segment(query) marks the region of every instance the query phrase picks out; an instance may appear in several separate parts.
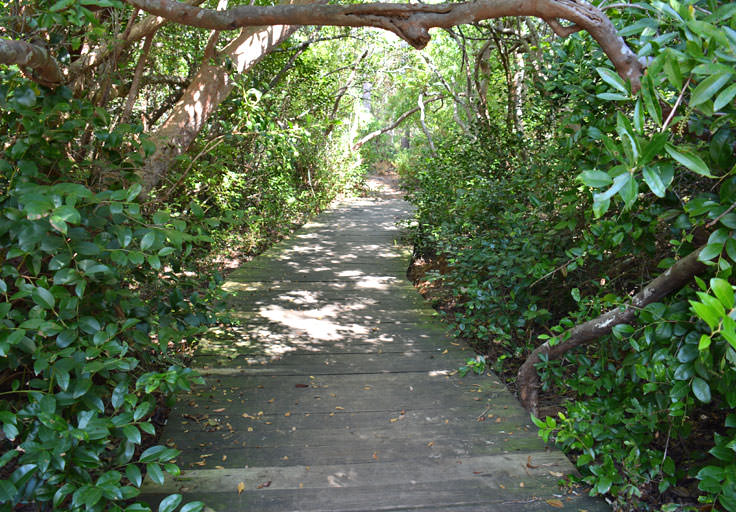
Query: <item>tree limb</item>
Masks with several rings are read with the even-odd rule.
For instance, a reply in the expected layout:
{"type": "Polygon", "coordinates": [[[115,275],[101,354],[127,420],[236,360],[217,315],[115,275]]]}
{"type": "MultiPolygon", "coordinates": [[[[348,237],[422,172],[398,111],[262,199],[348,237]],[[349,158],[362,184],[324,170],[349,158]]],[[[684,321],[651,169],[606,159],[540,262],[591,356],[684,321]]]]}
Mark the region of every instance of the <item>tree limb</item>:
{"type": "Polygon", "coordinates": [[[0,64],[5,64],[10,65],[14,64],[32,71],[31,78],[43,85],[51,87],[58,85],[63,82],[63,75],[57,61],[51,55],[46,49],[40,46],[22,41],[0,38],[0,64]]]}
{"type": "Polygon", "coordinates": [[[141,80],[145,66],[145,64],[149,54],[155,34],[155,32],[146,37],[137,63],[132,82],[120,120],[121,123],[127,123],[132,112],[140,87],[141,80]]]}
{"type": "Polygon", "coordinates": [[[545,354],[548,360],[558,359],[571,349],[591,342],[611,332],[615,325],[631,323],[635,318],[636,312],[649,304],[656,302],[677,291],[690,282],[693,277],[704,270],[706,266],[697,259],[703,247],[699,247],[688,255],[674,263],[670,268],[653,280],[634,296],[628,305],[607,312],[596,318],[575,326],[562,336],[563,341],[555,345],[551,345],[557,338],[549,340],[534,350],[519,369],[517,381],[521,401],[525,408],[537,415],[539,378],[535,365],[541,362],[540,354],[545,354]]]}
{"type": "Polygon", "coordinates": [[[203,9],[173,0],[125,0],[132,5],[153,14],[184,25],[214,30],[230,30],[245,26],[277,25],[360,26],[372,26],[393,32],[419,50],[427,44],[430,38],[428,30],[434,27],[447,28],[458,25],[507,16],[534,16],[556,25],[566,34],[573,27],[561,27],[556,20],[563,19],[588,32],[597,41],[614,65],[620,76],[631,81],[634,89],[639,89],[643,66],[619,35],[611,22],[602,11],[589,3],[572,0],[483,0],[454,4],[407,4],[375,3],[348,5],[309,5],[239,6],[223,11],[203,9]]]}
{"type": "MultiPolygon", "coordinates": [[[[355,143],[352,148],[353,150],[357,150],[363,145],[373,139],[387,132],[392,130],[398,126],[411,115],[419,111],[421,107],[417,106],[400,115],[393,123],[381,129],[373,131],[362,138],[355,143]]],[[[429,103],[435,101],[445,98],[445,95],[439,95],[424,99],[424,105],[429,103]]]]}

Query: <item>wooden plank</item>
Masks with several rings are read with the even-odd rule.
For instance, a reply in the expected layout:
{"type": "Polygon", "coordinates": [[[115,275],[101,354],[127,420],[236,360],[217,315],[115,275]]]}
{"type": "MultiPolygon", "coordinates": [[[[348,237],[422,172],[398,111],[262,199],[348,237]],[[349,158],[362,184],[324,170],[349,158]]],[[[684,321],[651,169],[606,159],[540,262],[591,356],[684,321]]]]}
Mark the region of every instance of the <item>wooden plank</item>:
{"type": "MultiPolygon", "coordinates": [[[[262,512],[283,511],[306,512],[373,512],[419,510],[444,511],[470,510],[476,512],[505,511],[503,512],[564,510],[594,512],[611,509],[602,502],[585,497],[553,490],[555,486],[530,485],[529,479],[510,481],[506,486],[500,479],[468,478],[467,479],[380,485],[368,485],[353,487],[321,487],[293,489],[270,489],[270,487],[244,491],[241,495],[232,490],[218,492],[213,489],[203,493],[184,493],[188,500],[195,496],[203,498],[214,511],[255,511],[262,512]],[[562,508],[551,506],[546,500],[553,497],[561,502],[562,508]]],[[[152,500],[154,506],[158,503],[152,500]]]]}

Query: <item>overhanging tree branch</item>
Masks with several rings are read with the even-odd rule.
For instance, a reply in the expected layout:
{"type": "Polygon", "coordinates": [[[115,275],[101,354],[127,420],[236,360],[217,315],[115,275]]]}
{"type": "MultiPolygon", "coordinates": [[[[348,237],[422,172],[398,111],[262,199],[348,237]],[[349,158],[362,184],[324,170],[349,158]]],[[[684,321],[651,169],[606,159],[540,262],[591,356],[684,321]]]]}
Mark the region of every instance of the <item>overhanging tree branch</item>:
{"type": "Polygon", "coordinates": [[[33,73],[34,79],[43,85],[50,86],[59,85],[63,79],[63,75],[57,62],[46,49],[40,46],[22,41],[0,38],[0,64],[17,65],[24,69],[29,70],[33,73]]]}
{"type": "MultiPolygon", "coordinates": [[[[393,123],[381,129],[371,132],[359,140],[353,145],[352,149],[356,150],[369,141],[387,132],[392,130],[398,126],[409,117],[413,114],[420,111],[420,106],[416,106],[400,115],[393,123]]],[[[445,95],[436,95],[423,100],[424,105],[445,98],[445,95]]]]}
{"type": "Polygon", "coordinates": [[[557,20],[567,20],[574,26],[585,30],[597,41],[614,65],[620,76],[631,81],[634,89],[638,90],[644,67],[619,35],[611,22],[601,10],[587,2],[571,0],[483,0],[454,4],[404,4],[374,3],[351,5],[309,5],[241,6],[222,11],[204,9],[173,0],[126,0],[129,4],[156,15],[184,25],[214,30],[232,30],[240,27],[268,25],[369,26],[380,28],[393,32],[416,48],[424,48],[430,39],[428,30],[435,27],[446,28],[458,25],[507,16],[532,16],[540,18],[561,28],[560,32],[565,36],[572,28],[560,26],[557,20]]]}
{"type": "Polygon", "coordinates": [[[521,402],[527,409],[537,415],[539,379],[535,365],[541,362],[540,354],[545,354],[548,360],[556,360],[572,349],[595,340],[610,333],[615,325],[631,323],[635,318],[636,312],[649,304],[659,301],[671,293],[676,292],[690,282],[695,275],[705,270],[706,266],[697,259],[703,247],[700,247],[675,263],[667,270],[648,284],[632,298],[630,303],[624,307],[611,310],[591,320],[573,327],[563,337],[564,341],[554,345],[549,340],[534,350],[519,369],[517,381],[521,402]]]}

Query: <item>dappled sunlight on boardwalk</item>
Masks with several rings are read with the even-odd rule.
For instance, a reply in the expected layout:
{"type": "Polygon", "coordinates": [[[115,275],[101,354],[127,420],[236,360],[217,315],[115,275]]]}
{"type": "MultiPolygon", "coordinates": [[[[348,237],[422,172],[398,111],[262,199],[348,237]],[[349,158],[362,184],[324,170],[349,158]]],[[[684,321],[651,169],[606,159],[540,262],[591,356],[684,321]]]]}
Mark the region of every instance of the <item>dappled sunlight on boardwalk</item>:
{"type": "Polygon", "coordinates": [[[231,300],[234,328],[214,330],[201,341],[193,365],[206,377],[206,384],[179,398],[162,439],[183,451],[178,461],[187,471],[166,483],[165,488],[146,487],[151,502],[171,491],[185,494],[187,499],[202,499],[215,511],[380,511],[417,509],[435,511],[548,510],[548,499],[568,510],[605,510],[603,503],[557,488],[558,477],[573,470],[564,455],[544,445],[518,402],[493,375],[458,378],[457,369],[473,353],[462,343],[447,336],[442,325],[405,277],[409,253],[398,244],[397,220],[408,215],[408,206],[392,191],[376,197],[361,199],[336,207],[234,273],[224,287],[235,294],[231,300]]]}

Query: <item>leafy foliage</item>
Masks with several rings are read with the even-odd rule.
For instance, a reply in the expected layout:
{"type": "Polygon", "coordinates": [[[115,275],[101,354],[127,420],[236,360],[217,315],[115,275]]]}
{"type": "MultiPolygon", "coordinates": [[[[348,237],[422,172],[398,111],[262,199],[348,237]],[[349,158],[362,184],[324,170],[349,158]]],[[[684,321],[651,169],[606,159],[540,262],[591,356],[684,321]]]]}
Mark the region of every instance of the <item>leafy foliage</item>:
{"type": "Polygon", "coordinates": [[[562,398],[565,410],[554,416],[535,420],[545,439],[553,439],[573,456],[592,492],[614,496],[621,508],[640,510],[664,504],[674,511],[683,495],[736,511],[736,488],[734,484],[736,344],[732,269],[736,256],[733,232],[735,115],[733,66],[736,44],[733,5],[715,2],[654,2],[607,10],[649,68],[637,93],[609,67],[587,37],[578,34],[550,43],[545,63],[528,65],[528,88],[542,94],[524,103],[524,144],[500,127],[475,132],[475,141],[465,136],[438,142],[439,152],[430,159],[416,150],[411,164],[404,167],[409,199],[418,207],[412,233],[418,255],[441,257],[447,268],[431,277],[449,290],[448,316],[456,332],[475,341],[490,365],[513,379],[515,369],[539,342],[564,342],[571,328],[628,302],[626,297],[688,253],[702,247],[699,258],[706,266],[703,276],[673,297],[639,311],[635,325],[618,325],[610,335],[566,354],[564,359],[539,364],[545,390],[562,398]]]}

